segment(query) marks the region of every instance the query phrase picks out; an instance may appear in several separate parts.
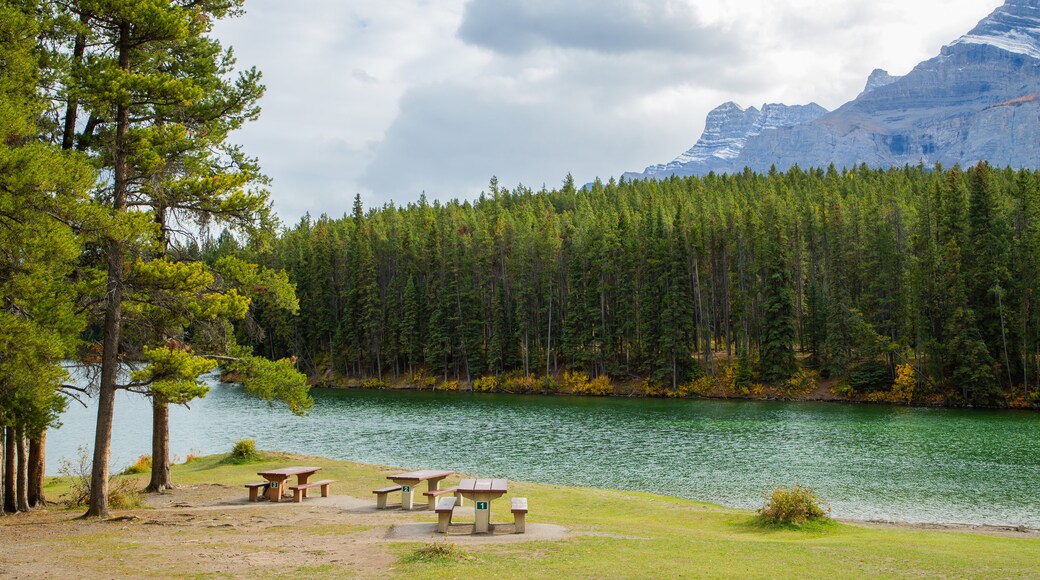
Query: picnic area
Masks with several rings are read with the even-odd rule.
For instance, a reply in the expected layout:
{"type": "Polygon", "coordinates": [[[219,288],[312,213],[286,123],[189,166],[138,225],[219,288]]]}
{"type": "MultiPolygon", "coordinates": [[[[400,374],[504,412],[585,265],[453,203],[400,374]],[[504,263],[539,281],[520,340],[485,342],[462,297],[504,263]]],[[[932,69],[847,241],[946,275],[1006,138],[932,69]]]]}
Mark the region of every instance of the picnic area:
{"type": "MultiPolygon", "coordinates": [[[[438,533],[437,502],[456,498],[455,491],[437,494],[433,510],[426,496],[434,466],[384,467],[268,452],[259,463],[232,465],[213,455],[174,467],[175,490],[145,497],[144,507],[115,511],[111,521],[80,521],[81,510],[55,508],[0,518],[0,532],[7,541],[0,555],[0,577],[27,578],[46,573],[55,577],[287,577],[453,577],[478,573],[504,577],[634,577],[715,576],[776,577],[814,575],[849,577],[868,575],[961,576],[982,571],[991,576],[1018,577],[1033,575],[1040,553],[1040,536],[1035,532],[993,528],[961,528],[831,522],[799,529],[762,527],[752,512],[652,494],[556,486],[484,478],[484,474],[452,473],[438,479],[435,490],[465,490],[447,533],[438,533]],[[276,502],[261,496],[251,502],[247,484],[269,481],[259,472],[280,478],[278,490],[300,485],[299,474],[276,473],[307,468],[305,483],[332,480],[324,497],[316,485],[297,503],[290,492],[276,502]],[[390,491],[381,510],[372,491],[394,485],[393,476],[415,478],[413,509],[403,509],[403,490],[390,491]],[[489,501],[490,533],[475,533],[477,501],[489,501]],[[517,533],[512,499],[530,501],[523,533],[517,533]],[[494,500],[480,499],[501,492],[494,500]]],[[[51,478],[47,488],[48,499],[56,501],[67,483],[51,478]]]]}

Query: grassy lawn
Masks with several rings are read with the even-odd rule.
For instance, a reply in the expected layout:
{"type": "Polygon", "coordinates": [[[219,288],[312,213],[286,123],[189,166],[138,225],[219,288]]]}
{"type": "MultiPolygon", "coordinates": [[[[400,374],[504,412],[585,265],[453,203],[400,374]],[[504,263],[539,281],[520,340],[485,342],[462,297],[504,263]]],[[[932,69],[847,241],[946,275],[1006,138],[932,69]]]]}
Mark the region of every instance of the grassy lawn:
{"type": "MultiPolygon", "coordinates": [[[[566,487],[516,482],[510,485],[510,496],[526,496],[530,503],[529,524],[553,523],[568,528],[572,534],[565,540],[510,543],[464,544],[448,550],[424,550],[430,543],[385,542],[380,545],[397,560],[385,572],[385,577],[464,577],[474,575],[506,577],[793,577],[848,577],[879,576],[1040,578],[1040,541],[1035,534],[1013,537],[906,529],[878,529],[833,522],[796,528],[777,528],[759,524],[753,513],[686,500],[640,493],[566,487]]],[[[266,454],[264,462],[242,465],[221,464],[221,457],[207,457],[174,468],[174,481],[181,485],[223,484],[233,486],[255,481],[258,469],[304,463],[323,466],[320,476],[337,480],[333,493],[372,499],[371,490],[386,484],[386,475],[398,470],[316,458],[303,458],[266,454]]],[[[351,577],[353,572],[332,564],[313,567],[288,567],[273,572],[272,576],[351,577]]],[[[358,534],[379,526],[353,521],[345,514],[342,526],[318,525],[305,533],[325,536],[358,534]]],[[[54,501],[67,483],[56,478],[48,486],[48,496],[54,501]]],[[[75,536],[75,545],[85,542],[112,543],[108,537],[75,536]]],[[[433,521],[433,513],[401,514],[415,521],[433,521]]],[[[166,570],[171,575],[192,575],[189,562],[182,570],[166,570]]],[[[134,560],[134,549],[120,549],[121,559],[134,560]]],[[[145,482],[148,474],[134,476],[145,482]]],[[[497,512],[497,519],[509,518],[497,512]]]]}

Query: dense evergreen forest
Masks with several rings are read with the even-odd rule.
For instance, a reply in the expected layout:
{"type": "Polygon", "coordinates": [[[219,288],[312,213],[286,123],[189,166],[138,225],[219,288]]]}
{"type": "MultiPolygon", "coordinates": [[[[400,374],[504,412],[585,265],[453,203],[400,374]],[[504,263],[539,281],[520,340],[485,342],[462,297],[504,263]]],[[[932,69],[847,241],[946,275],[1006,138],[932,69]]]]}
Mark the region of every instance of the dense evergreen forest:
{"type": "MultiPolygon", "coordinates": [[[[1027,405],[1036,399],[1040,321],[1036,301],[1040,252],[1040,175],[1031,171],[995,170],[984,164],[967,170],[915,167],[887,170],[807,170],[610,183],[577,189],[569,175],[559,190],[502,189],[495,179],[476,201],[427,202],[364,211],[358,197],[352,216],[305,218],[278,238],[269,254],[254,257],[289,273],[300,301],[299,317],[260,308],[242,328],[243,340],[261,344],[269,358],[298,353],[301,370],[332,383],[350,376],[369,386],[393,383],[471,385],[480,390],[539,391],[561,388],[606,393],[623,384],[639,384],[642,391],[657,395],[786,396],[813,391],[818,381],[845,396],[875,400],[973,405],[1027,405]]],[[[206,249],[211,259],[238,250],[232,238],[224,235],[206,249]]]]}

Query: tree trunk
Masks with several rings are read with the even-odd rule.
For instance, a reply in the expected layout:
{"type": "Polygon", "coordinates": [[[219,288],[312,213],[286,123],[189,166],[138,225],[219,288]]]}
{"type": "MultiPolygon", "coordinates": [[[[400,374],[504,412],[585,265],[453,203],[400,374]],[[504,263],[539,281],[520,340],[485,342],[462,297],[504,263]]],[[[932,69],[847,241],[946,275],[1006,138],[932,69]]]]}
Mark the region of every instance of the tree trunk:
{"type": "Polygon", "coordinates": [[[4,511],[11,513],[17,513],[16,496],[16,475],[17,471],[16,458],[16,442],[14,429],[6,426],[5,434],[4,481],[4,511]]]}
{"type": "MultiPolygon", "coordinates": [[[[101,376],[90,491],[90,504],[84,517],[108,518],[108,490],[109,466],[116,380],[119,357],[123,287],[124,248],[119,240],[109,239],[108,244],[107,300],[104,327],[101,376]]],[[[129,124],[129,106],[121,102],[117,108],[113,181],[114,189],[112,208],[116,213],[124,212],[127,198],[129,156],[127,135],[129,124]]],[[[130,38],[130,27],[128,23],[121,23],[119,33],[119,66],[124,70],[129,70],[130,38]]]]}
{"type": "MultiPolygon", "coordinates": [[[[69,97],[66,107],[65,121],[63,131],[62,150],[71,150],[75,143],[75,134],[78,112],[78,100],[74,95],[69,97]]],[[[73,65],[78,65],[82,62],[85,50],[86,40],[85,35],[81,33],[76,36],[72,58],[73,65]]],[[[85,26],[89,23],[90,17],[88,13],[85,12],[80,14],[80,23],[85,26]]]]}
{"type": "Polygon", "coordinates": [[[152,443],[152,456],[151,479],[146,491],[150,493],[159,493],[174,487],[171,476],[169,453],[169,404],[161,397],[154,395],[152,400],[153,418],[152,443]]]}
{"type": "Polygon", "coordinates": [[[6,515],[6,511],[3,499],[3,491],[6,487],[4,479],[5,479],[4,475],[6,471],[5,466],[5,459],[6,455],[5,450],[5,428],[0,425],[0,516],[6,515]]]}
{"type": "Polygon", "coordinates": [[[37,438],[29,440],[29,467],[28,500],[30,508],[41,508],[46,506],[46,501],[44,489],[45,468],[46,429],[37,438]]]}
{"type": "Polygon", "coordinates": [[[22,429],[18,429],[16,433],[17,457],[17,475],[16,492],[17,510],[23,512],[29,511],[29,506],[27,490],[28,484],[28,458],[26,438],[22,429]]]}

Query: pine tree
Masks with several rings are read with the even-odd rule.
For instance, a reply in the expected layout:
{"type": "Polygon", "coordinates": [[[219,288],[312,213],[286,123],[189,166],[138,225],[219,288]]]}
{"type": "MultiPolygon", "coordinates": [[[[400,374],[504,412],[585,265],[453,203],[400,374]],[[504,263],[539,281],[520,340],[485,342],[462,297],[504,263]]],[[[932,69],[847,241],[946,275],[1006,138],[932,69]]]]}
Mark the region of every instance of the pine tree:
{"type": "Polygon", "coordinates": [[[764,274],[763,331],[760,360],[762,378],[764,382],[775,384],[787,380],[795,370],[795,361],[793,347],[795,336],[793,296],[786,247],[786,241],[779,226],[773,226],[767,248],[767,262],[764,274]]]}

